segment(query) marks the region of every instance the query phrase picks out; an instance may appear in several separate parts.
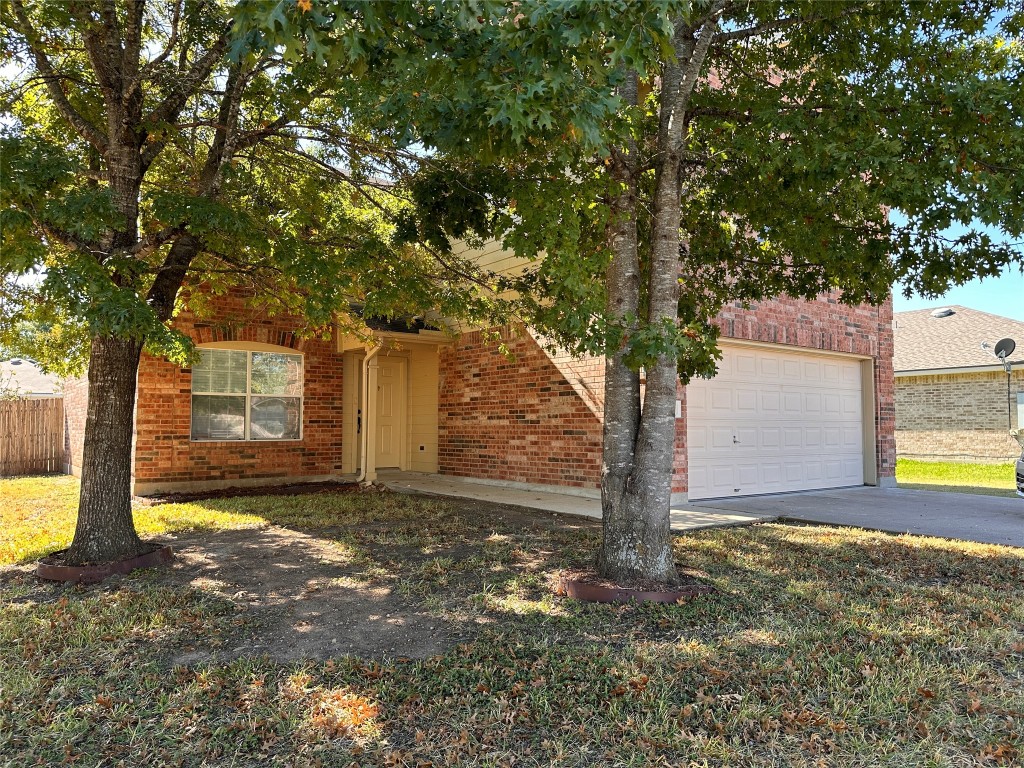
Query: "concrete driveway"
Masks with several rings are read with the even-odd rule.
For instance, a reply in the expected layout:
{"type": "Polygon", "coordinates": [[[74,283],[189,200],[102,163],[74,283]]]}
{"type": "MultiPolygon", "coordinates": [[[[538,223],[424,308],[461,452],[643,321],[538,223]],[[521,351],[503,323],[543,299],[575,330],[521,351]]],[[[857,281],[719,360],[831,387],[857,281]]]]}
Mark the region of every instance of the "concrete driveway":
{"type": "Polygon", "coordinates": [[[686,508],[738,513],[756,516],[786,518],[809,522],[854,526],[897,533],[909,533],[1024,547],[1024,498],[987,496],[912,490],[859,487],[854,488],[690,502],[686,508]]]}

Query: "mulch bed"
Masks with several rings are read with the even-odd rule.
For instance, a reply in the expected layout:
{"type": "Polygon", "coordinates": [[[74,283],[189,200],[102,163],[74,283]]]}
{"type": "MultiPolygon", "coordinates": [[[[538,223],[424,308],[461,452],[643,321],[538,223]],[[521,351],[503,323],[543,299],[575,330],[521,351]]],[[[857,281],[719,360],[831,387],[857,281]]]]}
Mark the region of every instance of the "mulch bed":
{"type": "Polygon", "coordinates": [[[146,506],[169,503],[181,503],[206,500],[261,496],[290,496],[316,494],[330,494],[358,492],[362,490],[360,484],[352,482],[330,481],[326,482],[312,482],[271,486],[234,487],[191,493],[185,492],[136,497],[136,501],[146,506]]]}

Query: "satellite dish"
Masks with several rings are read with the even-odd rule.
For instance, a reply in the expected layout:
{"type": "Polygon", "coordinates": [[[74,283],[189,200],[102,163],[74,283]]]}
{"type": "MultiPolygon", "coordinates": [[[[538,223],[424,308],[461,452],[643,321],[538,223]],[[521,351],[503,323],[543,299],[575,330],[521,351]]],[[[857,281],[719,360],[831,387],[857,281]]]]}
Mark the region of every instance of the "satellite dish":
{"type": "Polygon", "coordinates": [[[1015,351],[1016,345],[1015,341],[1010,338],[1005,338],[997,342],[993,350],[994,355],[1003,360],[1010,356],[1015,351]]]}

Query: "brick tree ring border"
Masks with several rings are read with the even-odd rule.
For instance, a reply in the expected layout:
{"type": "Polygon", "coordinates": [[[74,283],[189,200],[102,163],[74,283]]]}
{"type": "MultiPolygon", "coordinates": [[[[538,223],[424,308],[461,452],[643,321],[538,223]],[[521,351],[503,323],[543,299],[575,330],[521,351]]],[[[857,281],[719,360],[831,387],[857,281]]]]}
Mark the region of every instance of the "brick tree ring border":
{"type": "Polygon", "coordinates": [[[646,588],[632,588],[604,583],[594,583],[601,580],[594,574],[574,572],[560,574],[556,581],[556,594],[590,602],[610,603],[649,602],[669,604],[675,604],[697,596],[711,594],[716,591],[712,585],[696,582],[670,587],[666,585],[664,589],[646,588]]]}
{"type": "Polygon", "coordinates": [[[88,584],[97,583],[115,574],[124,575],[136,570],[164,565],[173,561],[174,557],[172,547],[167,545],[155,545],[152,549],[137,556],[116,562],[94,565],[74,566],[61,564],[60,559],[68,550],[57,551],[37,561],[36,576],[41,579],[51,581],[88,584]]]}

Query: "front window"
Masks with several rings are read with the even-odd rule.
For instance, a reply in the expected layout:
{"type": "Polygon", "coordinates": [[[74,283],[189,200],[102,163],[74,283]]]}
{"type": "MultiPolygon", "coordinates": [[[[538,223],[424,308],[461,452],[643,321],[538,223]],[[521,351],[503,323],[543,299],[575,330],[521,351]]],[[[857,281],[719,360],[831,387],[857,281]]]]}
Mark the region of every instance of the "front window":
{"type": "Polygon", "coordinates": [[[218,349],[200,349],[201,360],[192,370],[192,406],[191,439],[195,441],[270,440],[296,440],[301,438],[303,375],[303,355],[273,352],[218,349]]]}

